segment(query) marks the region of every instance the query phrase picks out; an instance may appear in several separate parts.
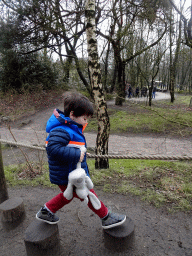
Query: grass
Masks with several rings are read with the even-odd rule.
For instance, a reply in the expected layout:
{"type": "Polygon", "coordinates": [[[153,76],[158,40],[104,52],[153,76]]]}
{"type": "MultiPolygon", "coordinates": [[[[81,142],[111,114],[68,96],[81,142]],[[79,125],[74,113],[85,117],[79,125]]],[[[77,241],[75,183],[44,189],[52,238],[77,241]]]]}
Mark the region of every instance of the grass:
{"type": "MultiPolygon", "coordinates": [[[[138,196],[141,200],[146,201],[156,207],[164,206],[170,211],[176,211],[178,210],[187,212],[192,210],[192,167],[191,162],[183,161],[172,161],[150,160],[118,160],[110,159],[109,162],[110,168],[108,169],[95,170],[94,164],[94,160],[88,159],[88,163],[92,181],[96,187],[100,187],[105,193],[117,193],[125,195],[133,195],[138,196]]],[[[19,166],[18,165],[6,166],[4,167],[6,180],[9,186],[38,186],[40,185],[50,187],[56,187],[49,182],[48,164],[43,165],[41,173],[38,168],[34,168],[36,174],[31,176],[25,163],[19,166]]]]}
{"type": "Polygon", "coordinates": [[[191,162],[179,161],[174,161],[146,160],[110,160],[110,168],[106,170],[95,170],[94,165],[94,160],[88,160],[91,176],[94,184],[103,188],[105,192],[125,194],[133,194],[140,197],[143,200],[147,201],[157,207],[166,206],[170,211],[175,210],[188,211],[192,211],[192,167],[191,162]]]}
{"type": "MultiPolygon", "coordinates": [[[[111,108],[108,109],[109,114],[110,118],[110,130],[111,134],[115,133],[116,134],[127,133],[142,134],[146,133],[164,135],[168,134],[174,136],[187,137],[191,135],[192,121],[192,108],[189,108],[189,104],[191,96],[187,96],[179,95],[175,103],[171,104],[169,100],[166,100],[158,102],[156,101],[154,106],[150,107],[145,106],[145,103],[141,103],[137,104],[129,102],[125,102],[122,110],[111,108]]],[[[87,125],[86,131],[97,132],[97,123],[96,116],[90,120],[88,127],[87,125]]]]}
{"type": "Polygon", "coordinates": [[[35,166],[33,170],[34,170],[34,173],[31,173],[28,169],[27,165],[25,164],[21,164],[19,165],[13,165],[5,166],[4,169],[5,177],[8,185],[11,186],[37,186],[41,185],[51,187],[55,187],[55,185],[52,185],[50,182],[49,178],[48,165],[46,164],[43,165],[42,171],[39,170],[38,165],[35,166]]]}

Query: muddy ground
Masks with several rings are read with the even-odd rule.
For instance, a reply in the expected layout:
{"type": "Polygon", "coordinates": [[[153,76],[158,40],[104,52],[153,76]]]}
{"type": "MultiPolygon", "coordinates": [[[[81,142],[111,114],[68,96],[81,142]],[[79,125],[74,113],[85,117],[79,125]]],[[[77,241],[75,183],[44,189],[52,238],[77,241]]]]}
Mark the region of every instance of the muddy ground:
{"type": "MultiPolygon", "coordinates": [[[[99,188],[95,188],[99,197],[107,206],[111,207],[114,211],[123,213],[133,220],[135,226],[133,242],[127,250],[123,252],[116,252],[112,246],[110,250],[105,247],[103,229],[102,231],[100,219],[78,200],[74,199],[70,204],[58,212],[61,221],[58,223],[61,246],[60,255],[64,256],[67,255],[80,256],[91,255],[96,256],[101,255],[103,256],[108,255],[153,256],[161,256],[165,255],[176,256],[192,256],[192,227],[191,214],[180,213],[169,214],[164,208],[157,209],[150,205],[140,201],[138,198],[130,195],[122,196],[124,195],[103,193],[99,188]]],[[[11,226],[8,229],[0,223],[0,256],[25,256],[26,254],[24,239],[26,229],[35,219],[35,214],[44,203],[59,192],[58,188],[53,189],[40,187],[21,187],[17,188],[9,188],[9,198],[20,197],[24,200],[26,214],[22,223],[16,227],[11,226]]]]}

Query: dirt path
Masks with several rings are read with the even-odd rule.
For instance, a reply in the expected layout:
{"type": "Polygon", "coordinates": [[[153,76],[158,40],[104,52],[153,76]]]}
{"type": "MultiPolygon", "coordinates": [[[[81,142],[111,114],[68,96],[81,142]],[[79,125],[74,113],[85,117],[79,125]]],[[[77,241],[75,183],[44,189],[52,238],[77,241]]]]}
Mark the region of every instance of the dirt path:
{"type": "MultiPolygon", "coordinates": [[[[151,100],[155,101],[160,100],[170,99],[170,93],[168,92],[169,93],[156,92],[155,96],[156,97],[151,100]]],[[[146,101],[148,100],[147,97],[140,97],[138,98],[134,97],[130,99],[128,97],[127,100],[136,101],[134,102],[142,101],[146,101]]]]}
{"type": "MultiPolygon", "coordinates": [[[[129,195],[125,196],[114,194],[103,193],[99,188],[95,188],[99,197],[106,205],[111,207],[115,211],[124,213],[134,221],[135,226],[134,241],[131,247],[126,251],[121,253],[106,249],[104,245],[104,238],[100,220],[97,216],[92,214],[90,210],[82,205],[76,198],[67,206],[58,212],[61,221],[58,224],[61,243],[61,256],[69,255],[74,256],[83,256],[87,255],[94,256],[106,256],[110,255],[119,256],[123,255],[138,256],[162,256],[166,255],[175,256],[192,256],[192,224],[191,219],[192,215],[183,213],[168,214],[163,208],[157,209],[152,206],[142,202],[137,198],[129,195]]],[[[0,256],[26,256],[24,241],[24,233],[26,229],[35,219],[35,215],[44,202],[51,198],[58,193],[58,189],[51,189],[39,187],[22,187],[18,188],[9,188],[9,198],[18,196],[24,199],[26,215],[23,222],[17,227],[11,230],[6,230],[0,222],[0,256]]]]}

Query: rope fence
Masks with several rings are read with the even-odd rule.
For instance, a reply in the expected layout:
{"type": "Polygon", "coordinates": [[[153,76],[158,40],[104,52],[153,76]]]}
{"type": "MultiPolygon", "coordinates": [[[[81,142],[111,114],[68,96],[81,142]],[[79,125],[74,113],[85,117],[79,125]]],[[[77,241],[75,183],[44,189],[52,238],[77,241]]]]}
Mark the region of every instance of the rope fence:
{"type": "MultiPolygon", "coordinates": [[[[137,159],[156,160],[192,160],[192,155],[185,155],[181,156],[177,155],[172,156],[162,155],[143,155],[137,154],[139,155],[134,154],[126,155],[99,155],[87,153],[87,157],[89,158],[93,158],[116,159],[137,159]]],[[[34,146],[27,144],[26,144],[0,139],[0,143],[4,143],[10,145],[18,147],[23,147],[36,150],[45,151],[46,149],[45,147],[41,146],[34,146]]]]}

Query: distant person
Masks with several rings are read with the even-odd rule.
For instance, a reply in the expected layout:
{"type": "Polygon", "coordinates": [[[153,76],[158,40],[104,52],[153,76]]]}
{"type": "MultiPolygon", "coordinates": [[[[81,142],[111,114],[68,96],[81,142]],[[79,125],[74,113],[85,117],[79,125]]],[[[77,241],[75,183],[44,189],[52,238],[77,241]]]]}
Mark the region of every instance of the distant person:
{"type": "Polygon", "coordinates": [[[125,88],[125,97],[128,97],[129,93],[128,91],[129,85],[126,81],[125,88]]]}
{"type": "Polygon", "coordinates": [[[152,93],[152,98],[154,98],[155,100],[156,88],[154,85],[152,93]]]}
{"type": "Polygon", "coordinates": [[[131,85],[129,85],[128,92],[128,98],[131,98],[132,96],[132,89],[131,85]]]}
{"type": "Polygon", "coordinates": [[[141,90],[141,98],[142,96],[145,97],[147,96],[147,88],[145,87],[144,86],[141,90]]]}
{"type": "MultiPolygon", "coordinates": [[[[46,140],[46,149],[48,157],[49,171],[49,175],[51,183],[58,185],[61,192],[50,200],[46,202],[36,215],[36,218],[41,221],[51,224],[55,224],[59,222],[59,218],[55,213],[60,209],[72,201],[73,197],[78,198],[83,201],[77,194],[74,186],[72,187],[70,199],[66,195],[66,191],[69,184],[68,176],[72,171],[76,169],[77,163],[81,161],[81,168],[85,170],[86,176],[90,177],[88,167],[86,160],[86,153],[82,151],[82,147],[86,147],[86,142],[83,131],[88,122],[88,118],[93,115],[93,107],[90,101],[84,96],[78,93],[67,92],[64,96],[64,113],[56,108],[47,123],[46,130],[49,134],[46,140]]],[[[108,229],[122,224],[126,221],[126,216],[111,212],[99,199],[99,206],[95,208],[90,195],[88,197],[88,206],[101,220],[102,229],[108,229]]],[[[91,189],[89,191],[96,196],[95,190],[91,189]]]]}
{"type": "Polygon", "coordinates": [[[135,93],[136,97],[140,98],[139,97],[139,87],[136,87],[135,93]]]}

